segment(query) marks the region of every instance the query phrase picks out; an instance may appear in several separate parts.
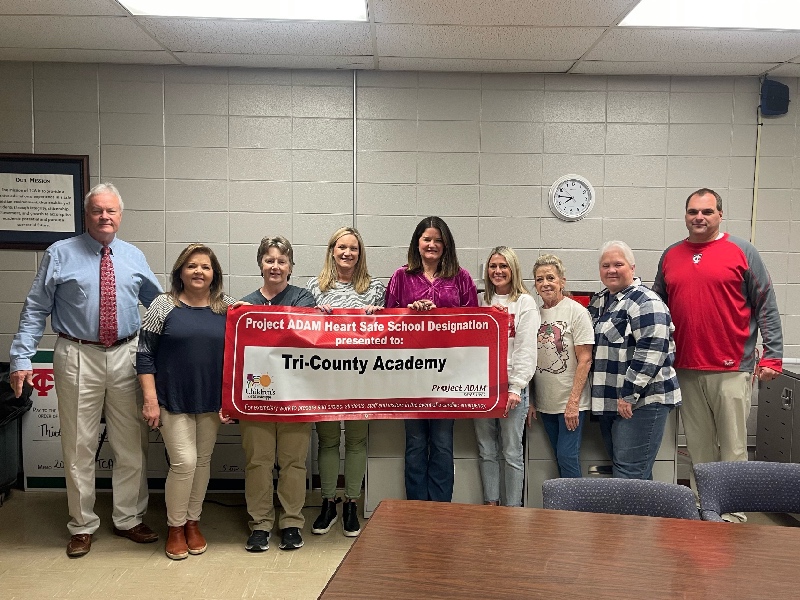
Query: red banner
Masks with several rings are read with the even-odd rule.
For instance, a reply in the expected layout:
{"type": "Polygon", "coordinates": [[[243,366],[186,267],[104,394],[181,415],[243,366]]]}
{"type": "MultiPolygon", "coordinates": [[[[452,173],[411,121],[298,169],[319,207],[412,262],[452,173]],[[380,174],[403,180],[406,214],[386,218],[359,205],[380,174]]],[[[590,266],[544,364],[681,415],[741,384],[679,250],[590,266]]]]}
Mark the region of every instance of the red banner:
{"type": "Polygon", "coordinates": [[[502,417],[507,401],[507,353],[509,314],[490,308],[450,308],[425,313],[403,309],[387,309],[370,316],[359,310],[336,309],[332,315],[321,314],[317,309],[250,305],[228,310],[222,407],[223,413],[234,418],[273,421],[312,421],[350,419],[502,417]]]}

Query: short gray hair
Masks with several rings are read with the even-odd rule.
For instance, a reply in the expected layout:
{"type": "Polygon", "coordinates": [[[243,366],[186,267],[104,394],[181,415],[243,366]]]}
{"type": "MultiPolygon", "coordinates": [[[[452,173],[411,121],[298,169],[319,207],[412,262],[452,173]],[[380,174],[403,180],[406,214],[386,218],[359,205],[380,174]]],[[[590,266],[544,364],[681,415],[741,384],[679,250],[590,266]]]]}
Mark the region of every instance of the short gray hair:
{"type": "Polygon", "coordinates": [[[90,201],[95,196],[105,193],[109,193],[115,196],[119,203],[120,211],[124,211],[124,204],[118,189],[111,182],[104,182],[98,184],[91,188],[89,192],[86,195],[84,201],[84,210],[88,211],[90,201]]]}
{"type": "Polygon", "coordinates": [[[632,250],[625,242],[617,240],[606,241],[600,248],[598,261],[600,261],[606,252],[613,248],[618,248],[623,254],[630,266],[635,266],[635,258],[632,250]]]}
{"type": "Polygon", "coordinates": [[[261,271],[263,257],[268,253],[270,248],[277,248],[281,255],[287,256],[291,265],[294,266],[293,253],[293,249],[289,240],[282,236],[278,235],[269,238],[269,236],[262,238],[257,253],[257,263],[261,271]]]}

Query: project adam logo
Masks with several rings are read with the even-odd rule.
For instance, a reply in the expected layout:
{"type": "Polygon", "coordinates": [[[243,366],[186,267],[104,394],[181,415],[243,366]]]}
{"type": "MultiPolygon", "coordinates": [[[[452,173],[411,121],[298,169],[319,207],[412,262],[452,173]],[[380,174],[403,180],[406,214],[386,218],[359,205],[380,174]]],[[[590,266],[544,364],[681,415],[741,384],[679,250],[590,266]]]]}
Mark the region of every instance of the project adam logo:
{"type": "Polygon", "coordinates": [[[275,395],[275,390],[270,388],[273,379],[267,374],[246,374],[244,394],[248,399],[270,398],[275,395]]]}

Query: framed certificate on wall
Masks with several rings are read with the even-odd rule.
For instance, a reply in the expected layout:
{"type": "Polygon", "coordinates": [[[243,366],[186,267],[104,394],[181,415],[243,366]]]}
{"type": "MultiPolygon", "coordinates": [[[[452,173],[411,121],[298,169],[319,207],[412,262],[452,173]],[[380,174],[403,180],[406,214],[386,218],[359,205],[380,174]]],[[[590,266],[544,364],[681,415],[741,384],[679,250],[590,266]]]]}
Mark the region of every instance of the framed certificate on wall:
{"type": "Polygon", "coordinates": [[[54,242],[82,233],[84,228],[84,214],[83,199],[89,188],[89,156],[34,154],[0,154],[0,249],[44,249],[54,242]]]}

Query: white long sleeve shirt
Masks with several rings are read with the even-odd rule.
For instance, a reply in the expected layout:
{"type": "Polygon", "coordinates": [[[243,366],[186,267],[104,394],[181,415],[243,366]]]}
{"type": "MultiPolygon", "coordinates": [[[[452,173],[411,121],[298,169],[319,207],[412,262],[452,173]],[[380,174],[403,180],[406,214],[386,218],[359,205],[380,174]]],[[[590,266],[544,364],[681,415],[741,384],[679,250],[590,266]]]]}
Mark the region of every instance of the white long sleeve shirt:
{"type": "Polygon", "coordinates": [[[492,298],[491,305],[486,304],[483,295],[480,295],[480,306],[486,306],[499,305],[507,308],[514,320],[514,332],[509,331],[508,352],[508,377],[509,393],[519,394],[529,383],[534,374],[537,362],[537,351],[536,338],[540,323],[540,313],[534,298],[529,294],[521,294],[516,301],[509,301],[509,296],[496,294],[492,298]]]}

